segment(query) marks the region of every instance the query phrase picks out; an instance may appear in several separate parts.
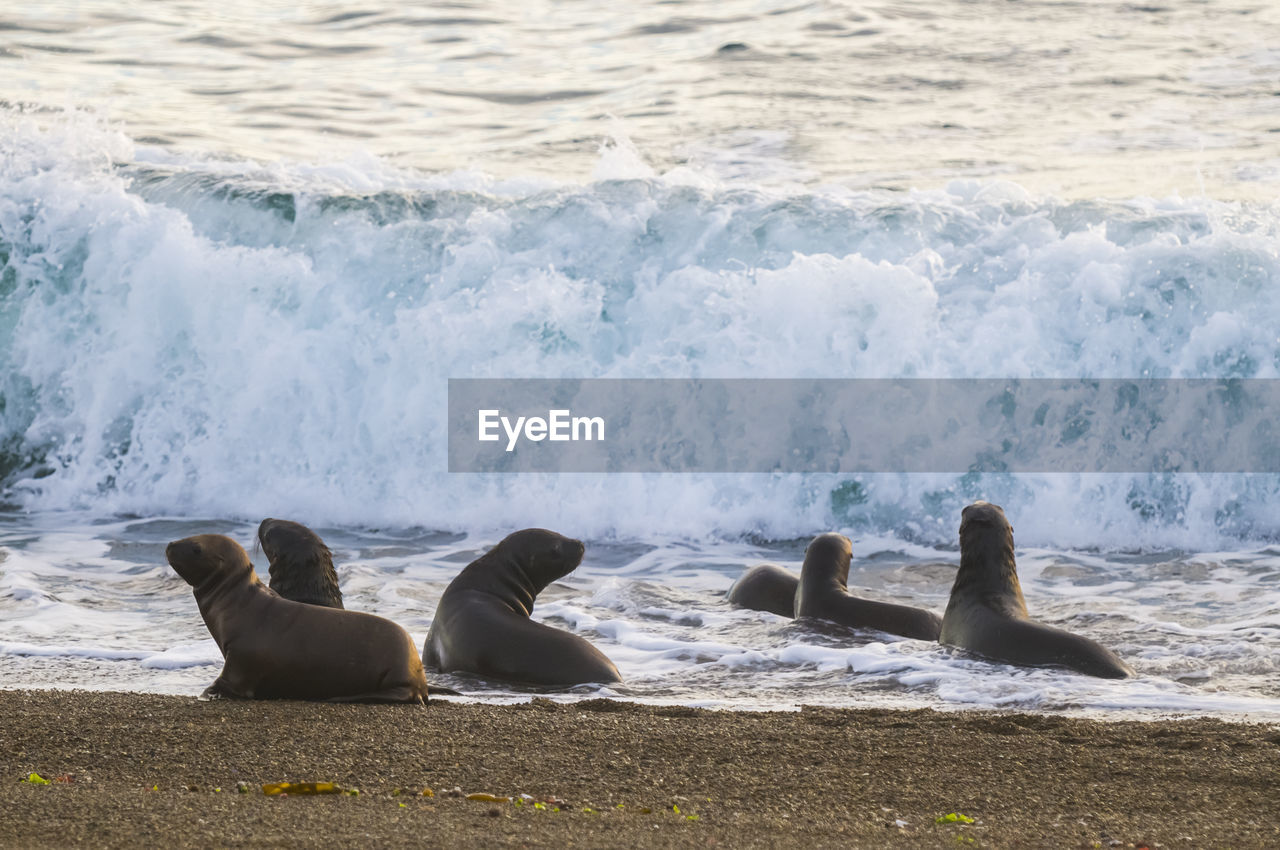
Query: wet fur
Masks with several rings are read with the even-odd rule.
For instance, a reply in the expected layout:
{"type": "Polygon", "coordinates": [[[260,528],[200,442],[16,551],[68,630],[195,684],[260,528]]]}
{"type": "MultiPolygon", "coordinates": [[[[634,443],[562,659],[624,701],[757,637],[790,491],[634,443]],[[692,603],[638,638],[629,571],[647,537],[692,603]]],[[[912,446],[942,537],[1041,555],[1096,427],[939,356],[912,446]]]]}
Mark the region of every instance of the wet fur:
{"type": "Polygon", "coordinates": [[[298,602],[340,609],[345,608],[331,553],[320,537],[305,526],[292,521],[268,518],[262,521],[258,530],[258,540],[269,562],[269,587],[284,598],[298,602]]]}
{"type": "Polygon", "coordinates": [[[613,663],[584,638],[529,619],[537,594],[552,582],[574,570],[580,562],[585,548],[579,541],[542,529],[526,529],[509,535],[494,548],[462,570],[442,595],[422,652],[427,668],[442,672],[466,672],[493,679],[547,686],[618,682],[622,679],[613,663]]]}
{"type": "Polygon", "coordinates": [[[1012,529],[1001,507],[982,501],[964,508],[960,530],[961,562],[943,621],[940,643],[962,648],[991,659],[1024,666],[1063,666],[1087,675],[1106,678],[1123,678],[1134,674],[1131,668],[1110,651],[1090,639],[1030,620],[1017,576],[1012,529]]]}
{"type": "Polygon", "coordinates": [[[796,593],[794,609],[796,617],[810,617],[830,621],[857,628],[873,629],[902,636],[932,641],[938,640],[941,621],[933,612],[914,607],[863,599],[847,592],[847,580],[852,554],[850,541],[842,535],[829,533],[817,537],[809,544],[796,593]]]}
{"type": "Polygon", "coordinates": [[[795,598],[800,578],[794,573],[774,564],[761,564],[748,569],[731,587],[726,596],[728,602],[738,607],[769,612],[791,618],[795,616],[795,598]]]}
{"type": "Polygon", "coordinates": [[[427,686],[418,652],[407,632],[393,622],[371,615],[285,600],[260,582],[243,547],[223,535],[201,535],[170,543],[165,553],[173,569],[191,586],[202,617],[225,659],[224,668],[201,698],[294,699],[340,702],[426,702],[427,686]]]}

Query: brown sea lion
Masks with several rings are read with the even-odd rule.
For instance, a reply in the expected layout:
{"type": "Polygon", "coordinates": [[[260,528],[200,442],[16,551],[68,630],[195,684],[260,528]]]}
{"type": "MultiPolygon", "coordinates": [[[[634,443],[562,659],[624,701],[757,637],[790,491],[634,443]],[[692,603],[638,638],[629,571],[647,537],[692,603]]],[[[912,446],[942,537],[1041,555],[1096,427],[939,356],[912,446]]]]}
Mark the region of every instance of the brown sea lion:
{"type": "Polygon", "coordinates": [[[787,617],[795,617],[794,605],[800,577],[792,572],[774,564],[760,564],[749,569],[736,581],[727,593],[727,601],[735,606],[768,612],[787,617]]]}
{"type": "Polygon", "coordinates": [[[1063,666],[1087,675],[1108,678],[1126,678],[1134,671],[1111,651],[1087,638],[1030,620],[1017,576],[1012,528],[1000,506],[980,501],[963,508],[960,529],[961,561],[943,620],[940,642],[996,660],[1023,666],[1063,666]]]}
{"type": "Polygon", "coordinates": [[[262,521],[258,530],[258,538],[269,563],[269,587],[284,598],[309,604],[341,609],[344,605],[336,571],[333,565],[331,552],[318,535],[305,526],[292,521],[269,518],[262,521]]]}
{"type": "Polygon", "coordinates": [[[829,533],[817,536],[808,546],[796,595],[794,608],[796,617],[811,617],[835,622],[852,627],[874,629],[892,634],[925,640],[937,640],[941,624],[937,615],[927,610],[901,605],[862,599],[847,592],[847,581],[852,553],[851,542],[843,535],[829,533]]]}
{"type": "Polygon", "coordinates": [[[464,568],[444,591],[422,651],[427,668],[444,672],[466,672],[488,678],[539,685],[558,686],[621,681],[621,677],[613,663],[584,638],[529,619],[538,592],[577,567],[585,551],[581,542],[544,529],[526,529],[507,536],[490,551],[464,568]]]}
{"type": "Polygon", "coordinates": [[[427,686],[418,652],[407,632],[391,621],[368,614],[335,609],[283,599],[260,582],[243,547],[227,536],[206,534],[169,543],[165,554],[171,566],[192,588],[201,614],[226,661],[220,674],[201,699],[217,698],[322,700],[336,702],[426,702],[427,686]]]}

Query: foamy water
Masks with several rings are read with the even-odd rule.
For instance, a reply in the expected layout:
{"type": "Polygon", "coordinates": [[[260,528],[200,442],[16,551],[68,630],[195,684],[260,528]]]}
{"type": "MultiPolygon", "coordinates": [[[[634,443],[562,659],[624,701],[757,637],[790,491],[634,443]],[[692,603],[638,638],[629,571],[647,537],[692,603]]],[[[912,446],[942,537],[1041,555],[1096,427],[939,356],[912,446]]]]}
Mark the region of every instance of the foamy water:
{"type": "MultiPolygon", "coordinates": [[[[516,527],[545,526],[589,541],[583,568],[542,596],[535,616],[589,637],[617,662],[627,681],[606,695],[735,707],[886,704],[1274,718],[1280,702],[1280,475],[451,475],[446,472],[446,381],[452,377],[925,377],[1280,378],[1280,173],[1267,118],[1280,67],[1268,38],[1276,12],[1215,2],[1191,12],[1133,7],[1098,17],[1088,4],[936,5],[927,11],[722,3],[712,17],[664,4],[616,8],[472,4],[454,16],[408,14],[368,4],[295,10],[252,4],[211,23],[169,4],[57,5],[0,14],[0,168],[0,487],[0,685],[198,692],[216,675],[218,658],[185,585],[163,564],[164,543],[195,532],[224,531],[248,545],[262,516],[288,517],[325,529],[351,606],[397,619],[421,640],[443,587],[476,554],[516,527]],[[856,539],[852,583],[869,595],[942,610],[954,570],[959,509],[979,497],[1003,504],[1014,525],[1032,614],[1106,643],[1135,665],[1139,679],[1121,683],[987,664],[920,642],[816,628],[725,606],[720,597],[745,566],[767,559],[797,568],[808,536],[839,529],[856,539]]],[[[498,700],[517,693],[452,679],[452,686],[498,700]]]]}
{"type": "MultiPolygon", "coordinates": [[[[792,708],[801,705],[1019,709],[1131,718],[1191,714],[1280,722],[1280,624],[1275,607],[1280,554],[1275,548],[1235,553],[1106,555],[1032,549],[1019,551],[1021,579],[1033,616],[1091,636],[1123,655],[1139,673],[1134,680],[1106,681],[1050,669],[1023,669],[983,661],[933,643],[788,619],[729,606],[722,596],[746,564],[769,560],[798,571],[805,541],[693,543],[660,538],[648,543],[592,543],[579,570],[543,591],[534,618],[589,638],[617,664],[626,681],[618,686],[574,688],[556,698],[615,696],[646,701],[744,709],[792,708]]],[[[6,686],[113,689],[195,695],[217,676],[222,658],[201,621],[189,588],[163,562],[166,542],[191,533],[218,530],[251,546],[252,524],[171,519],[84,522],[84,517],[44,514],[34,520],[8,516],[0,541],[7,556],[0,574],[5,633],[0,641],[0,673],[6,686]]],[[[494,541],[438,532],[320,529],[333,550],[348,608],[384,615],[404,625],[421,645],[440,595],[457,571],[494,541]]],[[[955,548],[924,547],[885,537],[858,537],[849,585],[860,593],[942,611],[958,559],[955,548]]],[[[457,675],[432,678],[481,700],[527,699],[531,691],[457,675]]],[[[253,557],[265,581],[265,560],[256,550],[253,557]]]]}

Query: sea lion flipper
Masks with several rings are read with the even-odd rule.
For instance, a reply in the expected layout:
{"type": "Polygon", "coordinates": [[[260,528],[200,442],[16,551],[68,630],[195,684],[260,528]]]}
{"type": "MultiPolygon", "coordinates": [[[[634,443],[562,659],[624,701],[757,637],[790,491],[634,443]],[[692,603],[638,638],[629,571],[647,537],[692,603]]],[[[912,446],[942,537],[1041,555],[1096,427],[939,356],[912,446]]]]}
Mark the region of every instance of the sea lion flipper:
{"type": "Polygon", "coordinates": [[[221,675],[199,695],[199,701],[210,701],[222,699],[237,699],[241,697],[229,688],[223,677],[221,675]]]}
{"type": "Polygon", "coordinates": [[[431,697],[440,696],[463,696],[462,692],[451,688],[441,686],[434,684],[429,684],[429,692],[431,697]]]}
{"type": "Polygon", "coordinates": [[[390,703],[401,704],[405,703],[423,705],[427,703],[426,694],[406,684],[405,686],[383,689],[375,692],[327,697],[320,701],[334,703],[390,703]]]}

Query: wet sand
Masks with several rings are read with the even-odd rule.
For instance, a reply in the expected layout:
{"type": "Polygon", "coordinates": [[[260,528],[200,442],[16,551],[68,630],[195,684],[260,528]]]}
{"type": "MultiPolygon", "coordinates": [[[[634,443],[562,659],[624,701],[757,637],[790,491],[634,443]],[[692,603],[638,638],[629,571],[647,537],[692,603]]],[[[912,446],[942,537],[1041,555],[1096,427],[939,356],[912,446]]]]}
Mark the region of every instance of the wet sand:
{"type": "Polygon", "coordinates": [[[771,713],[723,712],[598,700],[564,706],[544,700],[509,707],[434,700],[428,707],[226,702],[201,703],[192,697],[53,691],[0,691],[0,844],[7,847],[410,846],[599,847],[1280,847],[1280,726],[1201,720],[1110,722],[1004,713],[821,709],[771,713]],[[262,785],[282,781],[334,781],[345,793],[320,796],[265,796],[262,785]],[[448,796],[453,788],[503,797],[529,795],[521,804],[448,796]],[[21,781],[35,771],[48,785],[21,781]],[[974,820],[937,822],[952,813],[974,820]]]}

